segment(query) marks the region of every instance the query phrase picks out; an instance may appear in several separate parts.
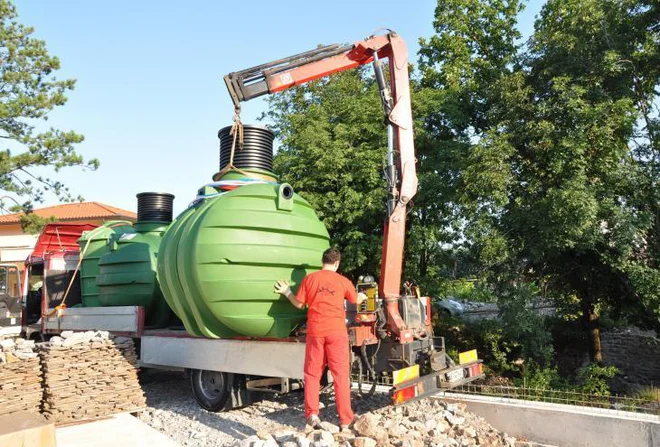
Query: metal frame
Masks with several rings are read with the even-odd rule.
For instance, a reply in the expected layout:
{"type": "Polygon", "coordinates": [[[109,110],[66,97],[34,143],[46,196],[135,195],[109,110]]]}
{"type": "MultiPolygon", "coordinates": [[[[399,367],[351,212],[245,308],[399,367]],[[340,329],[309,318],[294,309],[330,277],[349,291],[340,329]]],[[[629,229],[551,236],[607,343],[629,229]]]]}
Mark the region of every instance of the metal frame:
{"type": "Polygon", "coordinates": [[[65,330],[83,331],[92,330],[104,330],[119,335],[124,335],[134,337],[140,337],[144,329],[144,308],[137,306],[117,306],[113,307],[78,307],[62,309],[59,314],[51,309],[42,318],[43,333],[55,334],[65,330]]]}
{"type": "Polygon", "coordinates": [[[239,71],[230,73],[223,78],[225,82],[233,102],[236,109],[240,111],[240,102],[249,100],[266,94],[273,93],[270,89],[269,85],[267,81],[267,77],[324,59],[349,51],[353,47],[348,45],[335,44],[322,47],[285,58],[239,71]]]}
{"type": "Polygon", "coordinates": [[[170,367],[208,370],[256,376],[298,379],[304,378],[304,366],[305,344],[297,341],[236,340],[232,339],[210,339],[190,336],[172,331],[170,335],[156,331],[148,331],[141,337],[140,360],[143,367],[170,367]]]}
{"type": "Polygon", "coordinates": [[[581,407],[587,407],[622,413],[642,413],[660,416],[660,410],[656,400],[647,398],[612,395],[606,396],[584,393],[572,390],[561,390],[546,388],[516,387],[512,386],[464,384],[452,390],[452,395],[466,395],[487,396],[498,399],[502,402],[514,402],[518,401],[533,402],[541,402],[553,404],[570,405],[581,407]]]}

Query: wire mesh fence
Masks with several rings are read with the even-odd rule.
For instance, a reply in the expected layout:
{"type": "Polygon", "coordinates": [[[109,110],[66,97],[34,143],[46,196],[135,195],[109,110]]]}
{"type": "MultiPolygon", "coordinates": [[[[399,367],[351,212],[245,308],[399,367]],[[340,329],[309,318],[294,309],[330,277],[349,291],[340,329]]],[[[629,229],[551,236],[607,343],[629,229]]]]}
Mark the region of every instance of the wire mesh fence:
{"type": "Polygon", "coordinates": [[[660,415],[660,402],[639,397],[615,396],[603,396],[583,393],[574,391],[507,386],[497,385],[467,384],[456,388],[451,391],[457,393],[498,397],[508,399],[534,401],[606,409],[655,415],[660,415]]]}

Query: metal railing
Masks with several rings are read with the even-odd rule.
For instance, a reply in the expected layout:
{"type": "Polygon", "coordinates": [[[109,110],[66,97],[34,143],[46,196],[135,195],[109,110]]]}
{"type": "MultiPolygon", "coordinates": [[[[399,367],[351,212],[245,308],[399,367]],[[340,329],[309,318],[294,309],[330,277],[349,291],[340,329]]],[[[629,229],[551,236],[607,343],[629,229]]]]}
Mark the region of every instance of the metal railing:
{"type": "Polygon", "coordinates": [[[450,390],[455,393],[497,397],[504,399],[534,401],[613,410],[617,411],[641,413],[660,416],[660,401],[634,397],[620,396],[601,396],[574,391],[493,385],[467,384],[450,390]]]}

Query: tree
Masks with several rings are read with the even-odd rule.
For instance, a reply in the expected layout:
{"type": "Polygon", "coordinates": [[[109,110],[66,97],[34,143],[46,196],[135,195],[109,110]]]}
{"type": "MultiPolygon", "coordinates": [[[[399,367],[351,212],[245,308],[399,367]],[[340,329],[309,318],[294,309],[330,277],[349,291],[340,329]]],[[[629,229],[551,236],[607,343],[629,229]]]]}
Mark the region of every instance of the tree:
{"type": "Polygon", "coordinates": [[[590,332],[592,360],[602,362],[598,319],[604,310],[655,302],[654,312],[660,312],[658,259],[653,247],[657,238],[657,140],[649,109],[656,99],[658,82],[657,49],[658,43],[657,6],[649,2],[587,0],[550,0],[543,8],[526,52],[522,53],[510,72],[494,85],[499,97],[489,113],[493,124],[473,146],[464,170],[465,199],[472,211],[469,222],[487,222],[483,234],[496,236],[481,238],[480,257],[502,284],[513,286],[520,281],[536,281],[563,303],[577,302],[586,328],[590,332]],[[482,255],[496,252],[496,257],[482,255]]]}
{"type": "MultiPolygon", "coordinates": [[[[481,150],[477,142],[488,138],[488,132],[498,124],[491,110],[498,105],[498,82],[509,73],[517,54],[516,40],[521,36],[514,25],[522,4],[517,0],[439,0],[435,12],[434,23],[435,35],[420,41],[419,63],[421,78],[416,97],[418,155],[420,167],[420,196],[415,201],[422,208],[413,223],[424,229],[428,226],[435,230],[434,246],[424,248],[414,247],[408,258],[413,260],[416,253],[429,259],[432,266],[445,265],[444,276],[459,270],[466,274],[481,273],[483,262],[474,256],[478,251],[473,248],[490,239],[491,244],[503,239],[496,234],[488,216],[479,210],[484,204],[474,200],[466,200],[467,180],[464,174],[473,157],[492,163],[488,170],[494,182],[500,160],[481,150]],[[459,269],[457,263],[459,258],[463,262],[459,269]]],[[[498,257],[499,249],[494,249],[494,254],[482,249],[480,256],[498,257]]],[[[420,260],[419,272],[423,277],[428,271],[420,260]]]]}
{"type": "Polygon", "coordinates": [[[20,216],[20,223],[23,233],[27,234],[38,235],[42,232],[45,225],[52,222],[56,222],[58,220],[53,216],[46,218],[41,217],[33,213],[26,213],[20,216]]]}
{"type": "Polygon", "coordinates": [[[60,199],[69,201],[73,199],[69,190],[60,181],[43,176],[43,168],[53,168],[56,172],[65,167],[76,166],[92,169],[98,168],[98,160],[85,161],[74,149],[74,145],[83,141],[83,136],[72,131],[64,131],[52,128],[44,129],[43,123],[53,109],[66,103],[66,92],[73,90],[75,83],[73,79],[57,80],[53,73],[60,68],[60,61],[48,53],[45,42],[32,37],[34,30],[17,22],[17,14],[15,6],[7,0],[0,0],[0,137],[3,146],[0,150],[0,187],[3,191],[3,196],[10,196],[12,204],[8,206],[4,198],[0,200],[0,207],[5,210],[30,212],[35,202],[43,201],[45,192],[53,193],[60,199]],[[18,200],[22,202],[17,205],[13,204],[18,200]]]}

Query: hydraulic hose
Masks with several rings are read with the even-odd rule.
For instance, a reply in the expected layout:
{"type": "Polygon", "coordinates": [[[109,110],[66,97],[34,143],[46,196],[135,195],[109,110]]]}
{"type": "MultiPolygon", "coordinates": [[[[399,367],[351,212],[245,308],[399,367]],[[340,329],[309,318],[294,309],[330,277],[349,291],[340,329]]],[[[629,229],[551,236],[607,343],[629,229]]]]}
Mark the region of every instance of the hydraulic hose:
{"type": "Polygon", "coordinates": [[[384,339],[387,337],[387,333],[385,328],[386,326],[386,317],[383,309],[382,307],[377,310],[378,319],[377,320],[378,322],[376,327],[376,331],[380,339],[384,339]]]}
{"type": "Polygon", "coordinates": [[[361,396],[364,393],[362,392],[363,374],[362,361],[359,357],[355,360],[357,360],[358,368],[358,391],[361,396]]]}
{"type": "Polygon", "coordinates": [[[371,378],[372,382],[372,386],[369,392],[369,395],[373,395],[376,391],[377,381],[376,372],[374,367],[369,360],[367,353],[367,345],[363,344],[360,349],[360,356],[366,364],[369,374],[370,379],[371,378]]]}

